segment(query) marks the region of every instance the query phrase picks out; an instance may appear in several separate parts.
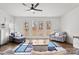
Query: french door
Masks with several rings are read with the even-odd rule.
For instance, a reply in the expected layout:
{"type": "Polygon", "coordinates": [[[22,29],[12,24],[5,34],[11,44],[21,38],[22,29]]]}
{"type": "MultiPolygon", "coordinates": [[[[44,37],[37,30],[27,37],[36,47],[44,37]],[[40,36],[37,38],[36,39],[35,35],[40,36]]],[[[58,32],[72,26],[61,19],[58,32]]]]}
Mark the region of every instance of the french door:
{"type": "Polygon", "coordinates": [[[52,20],[36,20],[30,19],[32,20],[26,20],[24,24],[25,32],[26,35],[29,36],[35,37],[38,36],[39,38],[39,36],[43,37],[47,37],[48,35],[52,33],[53,29],[52,24],[52,20]]]}

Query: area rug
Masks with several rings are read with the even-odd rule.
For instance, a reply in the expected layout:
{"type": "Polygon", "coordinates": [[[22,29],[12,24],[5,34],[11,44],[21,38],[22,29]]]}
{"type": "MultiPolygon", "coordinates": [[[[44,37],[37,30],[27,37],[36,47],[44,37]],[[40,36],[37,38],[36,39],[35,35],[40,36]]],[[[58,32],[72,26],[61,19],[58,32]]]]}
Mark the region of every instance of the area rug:
{"type": "MultiPolygon", "coordinates": [[[[47,47],[49,48],[45,50],[48,50],[46,51],[37,51],[33,50],[32,53],[32,55],[66,55],[67,52],[66,49],[65,49],[61,46],[55,42],[49,42],[47,47]]],[[[38,50],[40,49],[39,47],[38,50]]],[[[42,47],[42,46],[41,45],[41,47],[42,47]]]]}
{"type": "Polygon", "coordinates": [[[0,55],[31,55],[32,53],[31,52],[33,48],[32,44],[31,44],[22,43],[20,44],[16,47],[12,49],[13,48],[10,48],[6,50],[5,51],[0,53],[0,55]]]}
{"type": "MultiPolygon", "coordinates": [[[[48,51],[48,48],[45,49],[44,46],[42,47],[42,45],[40,47],[38,46],[38,48],[37,47],[34,47],[37,48],[37,51],[36,51],[33,49],[34,46],[32,46],[32,44],[30,45],[25,43],[21,44],[14,48],[14,49],[9,49],[3,52],[3,53],[1,53],[2,55],[4,54],[5,55],[5,54],[11,55],[12,54],[12,55],[18,55],[19,54],[19,55],[65,55],[67,53],[66,49],[65,49],[55,42],[53,42],[55,46],[55,48],[56,50],[53,50],[53,51],[48,51]],[[42,51],[43,48],[45,51],[42,51]],[[42,47],[42,48],[41,47],[42,47]]],[[[49,46],[47,45],[47,47],[49,46]]]]}

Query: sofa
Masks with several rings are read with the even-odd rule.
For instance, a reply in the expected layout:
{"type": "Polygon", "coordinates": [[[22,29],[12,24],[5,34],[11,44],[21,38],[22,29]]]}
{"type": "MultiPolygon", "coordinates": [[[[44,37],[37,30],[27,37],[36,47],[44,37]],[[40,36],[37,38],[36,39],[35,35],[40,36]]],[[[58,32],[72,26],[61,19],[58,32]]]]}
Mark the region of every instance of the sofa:
{"type": "Polygon", "coordinates": [[[54,33],[49,35],[49,39],[52,40],[58,41],[61,42],[65,42],[67,37],[67,36],[66,32],[56,32],[54,33]]]}
{"type": "Polygon", "coordinates": [[[24,35],[22,35],[22,34],[18,32],[13,32],[15,33],[10,33],[9,38],[10,41],[13,42],[20,43],[25,42],[26,37],[25,39],[24,35]]]}

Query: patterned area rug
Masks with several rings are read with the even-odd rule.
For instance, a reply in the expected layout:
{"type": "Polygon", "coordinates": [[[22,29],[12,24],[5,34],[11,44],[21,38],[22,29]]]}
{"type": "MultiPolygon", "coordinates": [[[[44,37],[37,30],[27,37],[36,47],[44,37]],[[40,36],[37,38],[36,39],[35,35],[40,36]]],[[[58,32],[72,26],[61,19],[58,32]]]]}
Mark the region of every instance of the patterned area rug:
{"type": "Polygon", "coordinates": [[[32,48],[32,44],[20,43],[22,44],[20,44],[16,47],[13,49],[10,48],[1,53],[0,54],[2,55],[6,54],[7,55],[13,54],[11,55],[15,54],[19,54],[30,55],[33,47],[32,48]]]}
{"type": "MultiPolygon", "coordinates": [[[[30,46],[28,46],[27,44],[20,44],[20,45],[18,45],[16,48],[13,49],[8,49],[2,53],[0,54],[8,54],[9,55],[9,54],[11,55],[11,54],[13,55],[13,54],[24,54],[24,55],[63,55],[64,54],[65,55],[67,52],[65,49],[58,44],[57,43],[53,42],[55,46],[56,50],[53,50],[53,51],[48,51],[48,45],[47,46],[43,46],[41,45],[37,47],[37,46],[33,46],[33,50],[31,50],[29,51],[30,46]],[[28,47],[28,49],[25,48],[28,47]],[[34,49],[34,48],[36,48],[34,49]],[[46,48],[45,48],[46,47],[46,48]],[[36,50],[35,50],[36,49],[36,50]],[[29,53],[28,53],[29,52],[29,53]]],[[[49,43],[48,44],[49,44],[49,43]]],[[[32,49],[32,48],[31,48],[32,49]]]]}
{"type": "Polygon", "coordinates": [[[49,42],[48,45],[37,45],[33,46],[33,49],[32,54],[35,55],[65,55],[67,52],[65,49],[55,42],[49,42]],[[48,48],[49,46],[52,51],[47,51],[49,50],[48,48]],[[51,48],[52,47],[54,48],[51,48]]]}

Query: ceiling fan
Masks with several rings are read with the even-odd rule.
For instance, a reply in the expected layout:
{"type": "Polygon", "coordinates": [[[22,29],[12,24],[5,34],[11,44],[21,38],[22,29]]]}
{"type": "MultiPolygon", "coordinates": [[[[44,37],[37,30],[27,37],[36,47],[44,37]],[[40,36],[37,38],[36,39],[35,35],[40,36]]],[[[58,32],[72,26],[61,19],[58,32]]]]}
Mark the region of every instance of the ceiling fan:
{"type": "MultiPolygon", "coordinates": [[[[44,11],[40,9],[35,8],[39,6],[39,3],[33,4],[32,2],[31,5],[30,9],[26,10],[29,11],[44,11]]],[[[27,7],[28,6],[24,3],[22,3],[22,5],[27,7]]]]}

